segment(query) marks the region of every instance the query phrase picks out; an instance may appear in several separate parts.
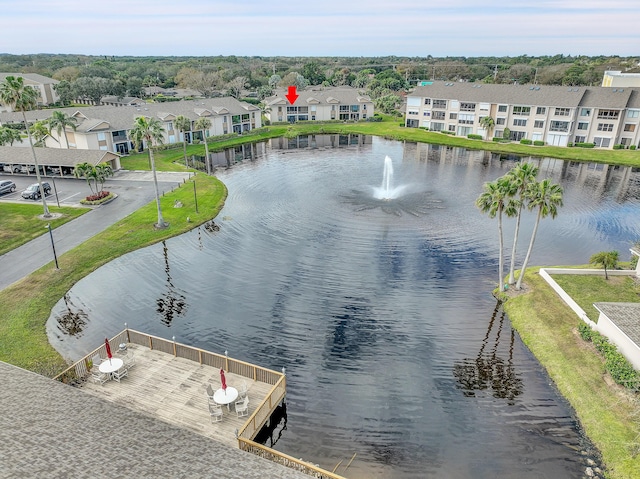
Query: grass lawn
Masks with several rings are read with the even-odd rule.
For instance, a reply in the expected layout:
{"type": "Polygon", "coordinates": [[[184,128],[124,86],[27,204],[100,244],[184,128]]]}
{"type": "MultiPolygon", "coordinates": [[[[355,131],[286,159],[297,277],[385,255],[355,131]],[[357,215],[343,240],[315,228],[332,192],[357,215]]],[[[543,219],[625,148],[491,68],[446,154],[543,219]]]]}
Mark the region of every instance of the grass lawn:
{"type": "MultiPolygon", "coordinates": [[[[244,143],[261,141],[282,136],[293,136],[311,134],[347,134],[354,133],[372,135],[395,140],[440,144],[478,150],[487,150],[495,152],[525,156],[550,157],[575,161],[586,161],[631,166],[640,166],[640,150],[614,150],[592,149],[546,146],[537,147],[515,143],[498,143],[491,141],[476,140],[433,132],[417,128],[408,128],[401,126],[402,119],[385,116],[383,122],[293,124],[268,126],[252,132],[244,133],[235,138],[219,141],[209,140],[209,151],[217,151],[244,143]]],[[[157,169],[161,171],[181,171],[187,169],[184,164],[182,146],[177,144],[175,149],[158,151],[155,157],[157,169]]],[[[121,159],[123,168],[133,170],[150,170],[147,152],[126,156],[121,159]]],[[[204,144],[187,146],[187,155],[198,155],[203,156],[205,151],[204,144]]]]}
{"type": "Polygon", "coordinates": [[[568,293],[587,314],[590,319],[597,323],[598,319],[599,313],[593,305],[596,302],[640,302],[640,284],[636,283],[632,277],[610,276],[607,281],[604,276],[582,275],[552,275],[553,279],[568,293]]]}
{"type": "MultiPolygon", "coordinates": [[[[629,394],[617,386],[610,386],[605,380],[604,361],[590,343],[583,341],[577,332],[578,318],[559,298],[539,275],[538,268],[530,268],[525,279],[530,292],[507,300],[504,307],[513,325],[523,340],[546,370],[562,394],[573,406],[586,433],[600,451],[612,479],[631,479],[640,477],[640,398],[630,399],[629,394]]],[[[611,301],[616,301],[626,297],[615,293],[607,298],[611,301]]],[[[567,275],[567,283],[579,277],[567,275]]],[[[577,284],[566,289],[581,290],[577,284]]]]}
{"type": "Polygon", "coordinates": [[[183,233],[215,217],[223,205],[227,192],[226,187],[216,178],[198,174],[180,187],[162,197],[161,202],[164,219],[171,224],[164,230],[156,230],[153,226],[157,221],[157,211],[155,201],[147,205],[75,248],[59,257],[60,270],[56,270],[51,263],[0,292],[0,360],[51,377],[67,367],[65,361],[49,343],[45,330],[45,324],[55,303],[78,281],[102,265],[123,254],[183,233]],[[195,206],[192,182],[197,184],[199,214],[195,212],[195,206]],[[181,208],[173,208],[175,199],[181,201],[185,205],[181,208]],[[188,215],[191,220],[190,224],[185,220],[188,215]]]}
{"type": "Polygon", "coordinates": [[[87,208],[63,207],[48,206],[51,213],[60,213],[62,216],[48,220],[38,217],[43,214],[43,208],[40,203],[34,204],[0,203],[0,218],[2,218],[2,228],[0,228],[0,255],[4,254],[33,239],[46,233],[46,225],[50,224],[53,229],[91,210],[87,208]]]}

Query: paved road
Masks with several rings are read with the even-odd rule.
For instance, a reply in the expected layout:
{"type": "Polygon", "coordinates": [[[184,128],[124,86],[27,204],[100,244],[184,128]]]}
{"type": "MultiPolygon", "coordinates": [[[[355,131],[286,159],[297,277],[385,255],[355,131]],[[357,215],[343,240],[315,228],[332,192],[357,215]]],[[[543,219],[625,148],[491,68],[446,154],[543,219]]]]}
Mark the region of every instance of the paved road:
{"type": "MultiPolygon", "coordinates": [[[[104,185],[106,189],[119,195],[114,201],[96,208],[76,219],[53,230],[53,234],[57,256],[65,253],[141,207],[154,199],[153,179],[151,172],[120,171],[104,185]]],[[[48,263],[53,261],[53,253],[49,234],[43,235],[5,254],[0,257],[0,291],[48,263]]],[[[88,188],[84,180],[64,180],[56,180],[57,190],[66,192],[64,196],[69,201],[61,201],[61,205],[79,204],[79,200],[88,194],[88,188]],[[79,195],[74,194],[75,189],[84,193],[79,195]]],[[[189,177],[189,173],[158,172],[159,191],[169,191],[189,177]]],[[[33,201],[3,197],[2,201],[33,201]]],[[[53,197],[49,195],[49,201],[55,203],[53,197]]],[[[43,234],[47,223],[43,220],[43,234]]],[[[26,179],[30,184],[33,179],[26,179]]]]}

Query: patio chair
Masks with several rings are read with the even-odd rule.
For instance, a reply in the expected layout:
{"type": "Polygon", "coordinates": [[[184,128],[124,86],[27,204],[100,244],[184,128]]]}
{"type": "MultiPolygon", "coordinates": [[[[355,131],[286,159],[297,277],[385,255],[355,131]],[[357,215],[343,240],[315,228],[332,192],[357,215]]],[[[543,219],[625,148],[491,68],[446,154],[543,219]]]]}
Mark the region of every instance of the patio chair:
{"type": "Polygon", "coordinates": [[[249,400],[248,396],[244,396],[246,397],[241,401],[239,401],[235,402],[235,406],[236,412],[238,417],[248,416],[248,412],[249,400]]]}
{"type": "Polygon", "coordinates": [[[123,358],[124,367],[128,370],[134,367],[136,363],[136,361],[134,355],[130,352],[128,352],[123,358]]]}
{"type": "Polygon", "coordinates": [[[247,386],[246,381],[243,380],[241,385],[238,389],[238,396],[240,399],[244,399],[246,396],[248,391],[248,387],[247,386]]]}
{"type": "Polygon", "coordinates": [[[209,407],[210,417],[212,423],[217,422],[221,422],[223,418],[223,414],[221,406],[214,403],[214,404],[209,403],[209,407]]]}
{"type": "Polygon", "coordinates": [[[208,384],[206,390],[206,394],[208,398],[210,401],[214,401],[214,392],[210,384],[208,384]]]}
{"type": "Polygon", "coordinates": [[[109,375],[96,370],[97,371],[92,371],[91,374],[92,381],[98,383],[102,385],[107,381],[109,380],[109,375]]]}
{"type": "Polygon", "coordinates": [[[118,382],[123,378],[128,376],[128,370],[127,368],[123,366],[118,370],[112,373],[112,378],[118,382]]]}

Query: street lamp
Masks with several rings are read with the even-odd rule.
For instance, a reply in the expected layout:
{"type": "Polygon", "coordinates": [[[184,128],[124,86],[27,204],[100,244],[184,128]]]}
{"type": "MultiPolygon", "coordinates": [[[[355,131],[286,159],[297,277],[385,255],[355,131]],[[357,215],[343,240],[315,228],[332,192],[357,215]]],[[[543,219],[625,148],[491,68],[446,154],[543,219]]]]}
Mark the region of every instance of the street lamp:
{"type": "Polygon", "coordinates": [[[51,241],[52,248],[55,262],[56,269],[59,269],[58,261],[56,253],[54,241],[51,228],[50,223],[45,227],[48,229],[51,241]]]}

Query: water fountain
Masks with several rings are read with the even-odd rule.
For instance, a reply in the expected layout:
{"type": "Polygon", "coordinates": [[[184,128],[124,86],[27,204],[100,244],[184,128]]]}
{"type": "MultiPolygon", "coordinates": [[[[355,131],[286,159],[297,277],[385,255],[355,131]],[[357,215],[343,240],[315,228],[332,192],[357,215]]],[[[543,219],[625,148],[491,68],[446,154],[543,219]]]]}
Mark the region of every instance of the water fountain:
{"type": "Polygon", "coordinates": [[[380,208],[385,213],[401,216],[403,212],[416,216],[421,216],[430,209],[443,207],[440,200],[430,198],[431,192],[422,191],[415,185],[405,184],[394,186],[394,172],[392,159],[387,155],[384,160],[383,179],[380,187],[372,187],[368,191],[352,190],[348,195],[341,195],[347,202],[357,206],[357,211],[380,208]]]}

